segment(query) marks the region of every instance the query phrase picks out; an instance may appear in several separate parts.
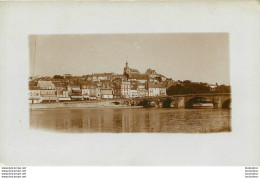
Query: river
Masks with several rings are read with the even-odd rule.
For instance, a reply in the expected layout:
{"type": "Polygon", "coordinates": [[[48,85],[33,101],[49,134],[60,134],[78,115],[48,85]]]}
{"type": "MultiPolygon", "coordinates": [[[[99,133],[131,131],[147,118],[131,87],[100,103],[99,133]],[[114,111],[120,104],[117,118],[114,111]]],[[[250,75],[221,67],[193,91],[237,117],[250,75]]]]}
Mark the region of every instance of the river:
{"type": "Polygon", "coordinates": [[[200,133],[223,132],[231,132],[231,110],[225,109],[177,109],[155,108],[138,108],[133,109],[125,108],[93,108],[67,109],[57,108],[55,109],[40,109],[30,110],[30,126],[34,129],[41,129],[51,131],[69,133],[141,133],[139,132],[148,133],[200,133]]]}

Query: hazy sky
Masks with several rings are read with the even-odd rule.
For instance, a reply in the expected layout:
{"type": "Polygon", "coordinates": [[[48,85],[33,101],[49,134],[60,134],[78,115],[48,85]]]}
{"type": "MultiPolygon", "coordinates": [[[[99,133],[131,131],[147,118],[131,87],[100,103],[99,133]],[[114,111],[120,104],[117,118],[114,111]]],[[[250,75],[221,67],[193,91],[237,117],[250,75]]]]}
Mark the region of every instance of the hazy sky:
{"type": "Polygon", "coordinates": [[[155,69],[159,73],[177,80],[191,80],[193,81],[224,84],[229,84],[230,80],[229,76],[229,38],[227,33],[215,33],[179,34],[100,34],[92,35],[44,35],[30,36],[29,40],[30,44],[30,75],[52,76],[56,74],[62,75],[68,73],[74,75],[81,75],[86,74],[108,72],[122,73],[127,59],[129,67],[138,69],[142,74],[149,68],[155,69]]]}

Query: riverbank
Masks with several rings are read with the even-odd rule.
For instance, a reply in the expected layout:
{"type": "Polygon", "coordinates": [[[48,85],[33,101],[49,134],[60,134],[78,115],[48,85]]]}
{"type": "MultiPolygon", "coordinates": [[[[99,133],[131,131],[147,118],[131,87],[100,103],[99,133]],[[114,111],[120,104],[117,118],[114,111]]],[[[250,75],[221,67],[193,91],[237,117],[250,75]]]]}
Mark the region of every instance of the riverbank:
{"type": "Polygon", "coordinates": [[[142,108],[142,106],[128,106],[120,103],[118,104],[115,103],[115,101],[108,100],[106,101],[90,101],[74,102],[70,102],[52,103],[47,103],[33,104],[29,104],[29,108],[32,109],[43,109],[60,108],[100,108],[104,107],[109,108],[142,108]]]}

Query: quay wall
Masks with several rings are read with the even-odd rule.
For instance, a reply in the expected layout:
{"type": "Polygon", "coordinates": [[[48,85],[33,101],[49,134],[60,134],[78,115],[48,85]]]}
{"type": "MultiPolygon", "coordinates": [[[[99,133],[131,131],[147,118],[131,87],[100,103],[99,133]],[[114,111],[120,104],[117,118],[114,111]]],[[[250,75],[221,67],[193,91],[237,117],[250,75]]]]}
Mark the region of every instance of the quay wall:
{"type": "Polygon", "coordinates": [[[89,101],[83,102],[63,102],[47,103],[33,104],[29,104],[29,108],[32,109],[40,109],[57,108],[87,108],[104,107],[122,107],[126,106],[122,104],[116,105],[114,102],[113,104],[114,100],[110,100],[106,101],[95,101],[87,102],[89,101]]]}

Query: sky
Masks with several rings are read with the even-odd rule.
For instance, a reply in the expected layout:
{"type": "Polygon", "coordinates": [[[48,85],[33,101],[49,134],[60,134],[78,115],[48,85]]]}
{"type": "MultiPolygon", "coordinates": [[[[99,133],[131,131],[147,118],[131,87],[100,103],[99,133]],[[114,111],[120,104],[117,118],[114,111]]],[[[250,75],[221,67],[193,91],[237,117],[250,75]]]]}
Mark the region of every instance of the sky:
{"type": "Polygon", "coordinates": [[[137,69],[143,74],[149,68],[157,70],[156,72],[174,80],[190,80],[196,82],[202,82],[224,84],[230,84],[229,46],[229,37],[227,33],[175,33],[171,34],[97,34],[75,35],[29,35],[30,59],[30,75],[34,76],[38,75],[43,76],[48,76],[70,74],[78,76],[95,73],[112,72],[122,74],[127,60],[129,67],[137,69]]]}

